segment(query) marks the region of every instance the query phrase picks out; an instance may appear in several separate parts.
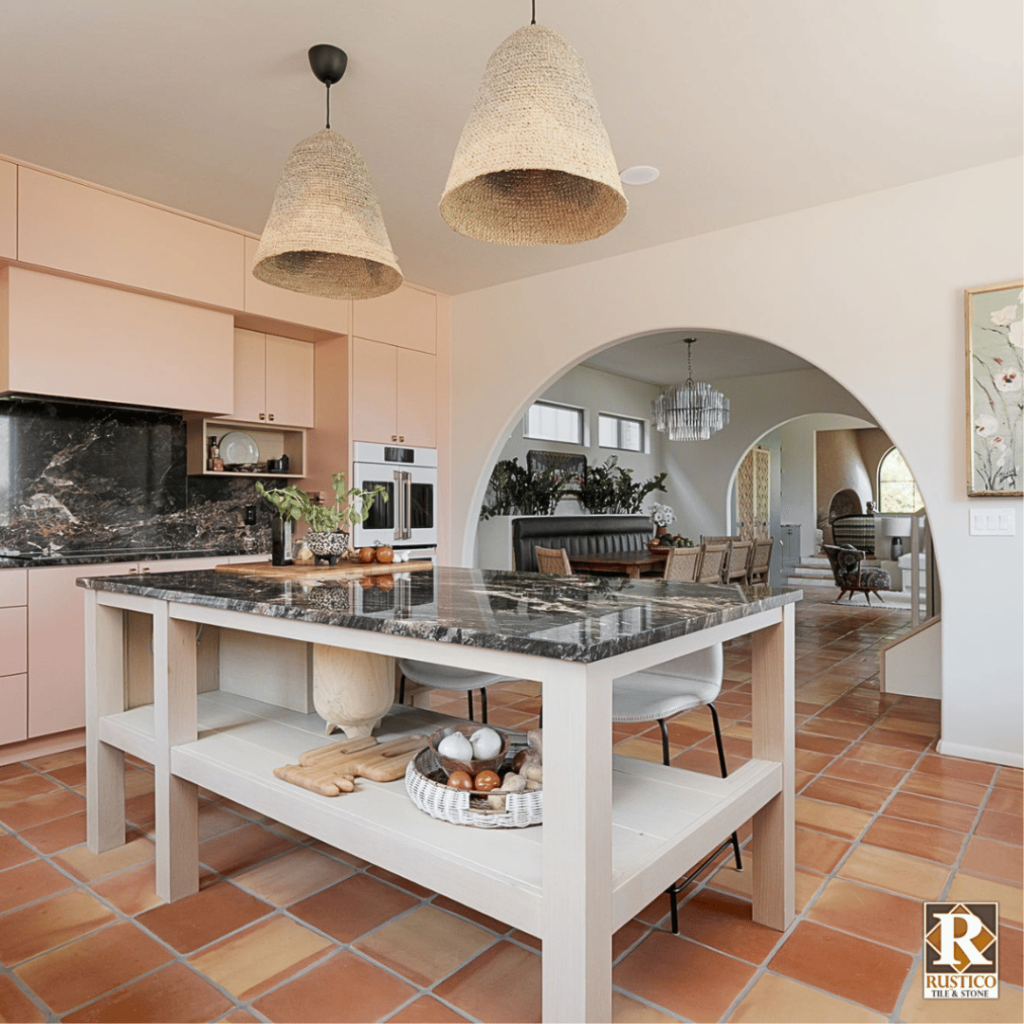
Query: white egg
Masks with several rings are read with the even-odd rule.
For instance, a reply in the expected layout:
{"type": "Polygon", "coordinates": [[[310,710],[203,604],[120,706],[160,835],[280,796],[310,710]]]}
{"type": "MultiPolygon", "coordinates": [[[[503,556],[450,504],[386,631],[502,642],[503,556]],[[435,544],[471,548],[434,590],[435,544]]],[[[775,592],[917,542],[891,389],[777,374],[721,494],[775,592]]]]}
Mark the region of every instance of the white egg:
{"type": "Polygon", "coordinates": [[[459,732],[453,732],[441,740],[436,749],[441,756],[462,760],[468,760],[474,757],[474,749],[469,739],[463,734],[459,732]]]}
{"type": "Polygon", "coordinates": [[[495,730],[485,727],[474,732],[470,738],[474,759],[488,759],[497,757],[501,750],[503,742],[501,737],[495,730]]]}

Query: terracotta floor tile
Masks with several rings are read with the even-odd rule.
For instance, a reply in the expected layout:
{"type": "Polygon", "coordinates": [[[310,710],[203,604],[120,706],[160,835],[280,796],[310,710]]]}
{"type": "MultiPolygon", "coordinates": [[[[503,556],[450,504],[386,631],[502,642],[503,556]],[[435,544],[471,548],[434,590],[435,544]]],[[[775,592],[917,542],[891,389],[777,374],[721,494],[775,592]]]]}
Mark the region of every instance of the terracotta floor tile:
{"type": "Polygon", "coordinates": [[[57,791],[61,788],[55,782],[40,774],[33,773],[25,775],[20,775],[0,782],[0,807],[48,793],[57,791]]]}
{"type": "Polygon", "coordinates": [[[998,902],[1000,918],[1019,928],[1024,924],[1024,904],[1021,887],[971,875],[962,870],[955,874],[946,899],[950,901],[959,901],[998,902]]]}
{"type": "Polygon", "coordinates": [[[125,800],[125,818],[132,825],[141,830],[151,829],[155,822],[155,800],[153,792],[144,792],[125,800]]]}
{"type": "Polygon", "coordinates": [[[826,775],[845,779],[891,790],[903,779],[906,773],[901,769],[878,764],[872,764],[849,757],[844,757],[834,762],[824,769],[826,775]]]}
{"type": "Polygon", "coordinates": [[[797,866],[824,874],[830,874],[850,848],[851,844],[835,837],[819,832],[798,827],[795,831],[796,847],[796,862],[797,866]]]}
{"type": "Polygon", "coordinates": [[[1001,924],[999,930],[999,976],[1001,981],[1020,987],[1024,984],[1024,933],[1020,929],[1011,927],[1001,924]]]}
{"type": "Polygon", "coordinates": [[[863,742],[875,745],[886,745],[909,751],[922,752],[931,745],[932,737],[921,736],[914,733],[907,733],[880,727],[876,727],[864,735],[863,742]]]}
{"type": "Polygon", "coordinates": [[[506,934],[510,929],[509,925],[442,895],[437,895],[431,903],[435,906],[466,918],[483,927],[491,930],[499,934],[506,934]]]}
{"type": "Polygon", "coordinates": [[[837,872],[839,876],[866,883],[899,894],[932,901],[939,900],[950,875],[949,868],[898,852],[878,847],[862,845],[855,848],[837,872]]]}
{"type": "MultiPolygon", "coordinates": [[[[656,742],[652,739],[633,737],[616,744],[613,749],[615,754],[658,764],[662,763],[662,749],[660,739],[656,742]]],[[[674,759],[683,752],[681,747],[670,744],[670,758],[676,763],[674,759]]]]}
{"type": "Polygon", "coordinates": [[[1019,815],[1002,813],[998,811],[986,809],[982,814],[981,818],[976,830],[976,835],[1020,846],[1024,841],[1024,820],[1019,815]]]}
{"type": "Polygon", "coordinates": [[[917,752],[884,745],[872,742],[860,741],[846,751],[846,756],[862,761],[904,769],[913,768],[919,757],[917,752]]]}
{"type": "Polygon", "coordinates": [[[762,964],[781,938],[780,932],[752,922],[750,901],[735,896],[705,888],[685,903],[680,912],[680,935],[697,942],[754,964],[762,964]]]}
{"type": "Polygon", "coordinates": [[[6,765],[0,765],[0,782],[1,782],[21,776],[35,774],[34,770],[26,762],[16,762],[6,765]]]}
{"type": "Polygon", "coordinates": [[[803,795],[816,800],[858,808],[867,811],[878,811],[890,796],[890,790],[860,782],[827,776],[820,777],[805,790],[803,795]]]}
{"type": "Polygon", "coordinates": [[[955,863],[964,844],[965,835],[915,822],[882,816],[872,824],[863,837],[864,843],[914,855],[948,865],[955,863]]]}
{"type": "Polygon", "coordinates": [[[367,869],[368,873],[382,880],[386,881],[422,898],[428,898],[433,895],[433,891],[428,889],[401,876],[376,866],[372,866],[367,869]]]}
{"type": "MultiPolygon", "coordinates": [[[[734,861],[730,859],[711,877],[709,884],[712,888],[730,893],[735,896],[739,896],[749,901],[752,897],[753,863],[757,852],[748,846],[743,849],[743,858],[744,868],[742,872],[736,870],[734,861]]],[[[823,877],[798,868],[795,873],[796,892],[795,897],[797,911],[802,913],[823,883],[823,877]]]]}
{"type": "Polygon", "coordinates": [[[267,830],[256,824],[249,823],[240,828],[199,843],[199,858],[201,862],[214,870],[226,875],[243,870],[276,855],[295,848],[292,841],[267,830]]]}
{"type": "Polygon", "coordinates": [[[214,1020],[232,1008],[231,1002],[207,981],[180,963],[174,963],[100,999],[63,1018],[69,1024],[80,1022],[93,1022],[99,1024],[110,1022],[167,1022],[169,1007],[173,1007],[173,1019],[182,1023],[214,1020]]]}
{"type": "Polygon", "coordinates": [[[922,942],[920,901],[878,890],[837,878],[830,880],[807,914],[807,918],[821,924],[845,931],[875,942],[914,954],[920,951],[922,942]]]}
{"type": "Polygon", "coordinates": [[[431,996],[422,996],[387,1019],[395,1024],[465,1024],[466,1018],[452,1010],[431,996]]]}
{"type": "Polygon", "coordinates": [[[1024,798],[1019,790],[995,787],[992,791],[986,805],[986,810],[991,810],[1019,817],[1024,815],[1024,798]]]}
{"type": "Polygon", "coordinates": [[[151,772],[132,769],[125,772],[124,784],[125,798],[128,799],[144,793],[154,792],[155,780],[151,772]]]}
{"type": "MultiPolygon", "coordinates": [[[[701,749],[695,747],[687,750],[678,755],[671,758],[672,765],[687,770],[716,776],[720,776],[720,767],[716,753],[711,750],[701,749]]],[[[661,756],[659,751],[656,756],[646,758],[661,763],[661,756]]]]}
{"type": "Polygon", "coordinates": [[[819,1024],[830,1021],[852,1024],[883,1024],[888,1018],[872,1012],[862,1007],[808,987],[790,979],[766,973],[757,980],[728,1019],[739,1024],[819,1024]]]}
{"type": "Polygon", "coordinates": [[[960,866],[964,870],[974,874],[985,875],[1020,884],[1024,873],[1024,866],[1021,847],[980,837],[970,839],[960,866]]]}
{"type": "Polygon", "coordinates": [[[1000,767],[996,776],[995,781],[996,787],[1006,788],[1010,788],[1020,792],[1024,789],[1024,770],[1018,768],[1004,767],[1000,767]]]}
{"type": "Polygon", "coordinates": [[[51,772],[56,769],[64,768],[70,765],[84,764],[86,757],[86,751],[84,746],[27,760],[26,764],[41,772],[51,772]]]}
{"type": "Polygon", "coordinates": [[[137,921],[181,953],[190,953],[260,918],[272,911],[272,907],[228,882],[222,881],[200,892],[173,903],[160,905],[139,915],[137,921]]]}
{"type": "Polygon", "coordinates": [[[77,787],[85,785],[86,781],[86,767],[83,761],[65,766],[50,770],[46,773],[51,777],[69,787],[77,787]]]}
{"type": "Polygon", "coordinates": [[[150,861],[94,882],[90,886],[93,892],[114,905],[123,913],[129,916],[134,916],[153,907],[164,905],[164,901],[155,892],[155,864],[150,861]]]}
{"type": "Polygon", "coordinates": [[[984,800],[987,790],[985,786],[924,771],[914,771],[908,777],[901,787],[901,792],[926,796],[962,804],[978,809],[984,800]]]}
{"type": "Polygon", "coordinates": [[[616,961],[641,939],[647,935],[650,930],[648,926],[634,917],[617,930],[612,937],[612,960],[616,961]]]}
{"type": "Polygon", "coordinates": [[[808,785],[818,777],[814,774],[796,769],[794,771],[794,793],[800,793],[808,785]]]}
{"type": "Polygon", "coordinates": [[[898,792],[882,812],[886,816],[910,820],[958,832],[966,832],[971,829],[977,816],[977,810],[969,806],[910,793],[898,792]]]}
{"type": "Polygon", "coordinates": [[[75,886],[73,881],[41,859],[38,859],[9,869],[0,874],[0,915],[16,908],[52,895],[75,886]]]}
{"type": "Polygon", "coordinates": [[[217,1022],[222,1022],[222,1024],[259,1024],[259,1019],[247,1011],[241,1010],[236,1010],[219,1018],[217,1022]]]}
{"type": "Polygon", "coordinates": [[[258,1012],[274,1022],[361,1022],[381,1020],[412,997],[416,991],[400,980],[349,952],[343,951],[256,1001],[252,1007],[258,1012]]]}
{"type": "Polygon", "coordinates": [[[834,757],[845,751],[850,741],[827,736],[821,736],[805,733],[799,733],[796,737],[796,749],[801,750],[808,750],[820,753],[828,754],[834,757]]]}
{"type": "Polygon", "coordinates": [[[130,922],[122,922],[93,933],[23,964],[15,973],[58,1014],[95,999],[106,993],[172,960],[174,955],[130,922]]]}
{"type": "Polygon", "coordinates": [[[377,930],[355,943],[354,947],[369,957],[420,987],[429,987],[475,957],[496,940],[493,933],[430,905],[420,907],[377,930]]]}
{"type": "Polygon", "coordinates": [[[931,738],[939,735],[939,726],[937,722],[906,716],[899,716],[891,713],[878,723],[878,729],[896,731],[931,738]]]}
{"type": "Polygon", "coordinates": [[[0,973],[0,1021],[7,1022],[21,1022],[21,1024],[39,1024],[47,1020],[47,1016],[19,987],[14,980],[0,973]]]}
{"type": "Polygon", "coordinates": [[[867,727],[856,723],[844,722],[826,718],[817,717],[806,722],[797,732],[800,733],[825,736],[844,739],[848,741],[859,738],[867,727]]]}
{"type": "Polygon", "coordinates": [[[416,905],[418,901],[408,894],[363,874],[357,874],[290,906],[289,911],[297,917],[341,942],[350,943],[372,929],[378,927],[397,915],[416,905]]]}
{"type": "Polygon", "coordinates": [[[36,858],[37,854],[23,843],[13,834],[0,835],[0,871],[25,863],[36,858]]]}
{"type": "Polygon", "coordinates": [[[965,1000],[951,1001],[923,998],[923,971],[919,965],[909,985],[899,1011],[899,1020],[912,1024],[1017,1024],[1024,1019],[1024,1002],[1021,991],[1001,985],[998,999],[970,1001],[965,1000]]]}
{"type": "Polygon", "coordinates": [[[300,848],[232,876],[235,883],[263,899],[280,907],[287,906],[347,877],[354,872],[346,865],[307,848],[300,848]]]}
{"type": "Polygon", "coordinates": [[[501,941],[488,949],[464,968],[435,987],[435,994],[473,1018],[482,1021],[537,1022],[541,1020],[541,957],[512,943],[501,941]]]}
{"type": "Polygon", "coordinates": [[[797,768],[808,772],[812,772],[816,774],[824,769],[831,763],[833,759],[832,755],[819,753],[814,751],[806,750],[795,750],[795,764],[797,768]]]}
{"type": "Polygon", "coordinates": [[[913,957],[808,921],[798,924],[769,964],[770,970],[852,1001],[884,1014],[893,1013],[913,963],[913,957]]]}
{"type": "Polygon", "coordinates": [[[957,779],[986,786],[990,784],[996,772],[996,767],[990,764],[928,753],[921,761],[916,770],[946,778],[957,779]]]}
{"type": "Polygon", "coordinates": [[[328,950],[336,948],[330,940],[283,915],[274,915],[220,941],[189,958],[192,967],[242,1001],[249,1001],[322,958],[328,950]]]}
{"type": "Polygon", "coordinates": [[[155,854],[155,847],[151,840],[132,831],[124,845],[100,854],[93,854],[86,845],[75,847],[57,855],[54,860],[82,881],[91,881],[121,870],[152,860],[155,854]]]}
{"type": "Polygon", "coordinates": [[[613,984],[668,1011],[693,1020],[719,1020],[756,971],[754,967],[665,932],[655,931],[613,969],[613,984]],[[680,978],[701,978],[701,984],[679,985],[680,978]]]}
{"type": "Polygon", "coordinates": [[[97,929],[114,920],[115,915],[94,897],[81,889],[75,889],[34,904],[14,910],[0,917],[0,963],[13,966],[97,929]]]}
{"type": "Polygon", "coordinates": [[[796,798],[796,822],[806,827],[851,840],[856,839],[872,819],[872,814],[858,809],[823,803],[802,796],[796,798]]]}
{"type": "Polygon", "coordinates": [[[86,816],[84,810],[33,827],[19,830],[19,835],[28,843],[45,854],[51,854],[64,849],[84,843],[86,839],[86,816]]]}
{"type": "Polygon", "coordinates": [[[619,992],[612,991],[612,1014],[611,1019],[614,1024],[677,1024],[678,1018],[661,1012],[619,992]]]}
{"type": "Polygon", "coordinates": [[[198,812],[198,833],[200,842],[210,839],[249,824],[248,819],[243,818],[221,805],[207,801],[200,801],[198,812]]]}

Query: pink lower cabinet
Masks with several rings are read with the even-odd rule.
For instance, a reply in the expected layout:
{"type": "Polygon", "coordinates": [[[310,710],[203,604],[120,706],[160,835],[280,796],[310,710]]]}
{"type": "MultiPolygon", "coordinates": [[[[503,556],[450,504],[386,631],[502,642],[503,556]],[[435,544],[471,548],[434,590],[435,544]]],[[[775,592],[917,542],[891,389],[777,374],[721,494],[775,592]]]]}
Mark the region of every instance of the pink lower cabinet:
{"type": "Polygon", "coordinates": [[[85,727],[84,683],[84,590],[75,584],[78,577],[126,574],[139,567],[134,561],[114,564],[43,567],[30,569],[28,576],[28,734],[29,738],[85,727]]]}
{"type": "Polygon", "coordinates": [[[27,573],[24,569],[0,569],[0,745],[24,740],[27,735],[27,609],[26,605],[27,573]]]}

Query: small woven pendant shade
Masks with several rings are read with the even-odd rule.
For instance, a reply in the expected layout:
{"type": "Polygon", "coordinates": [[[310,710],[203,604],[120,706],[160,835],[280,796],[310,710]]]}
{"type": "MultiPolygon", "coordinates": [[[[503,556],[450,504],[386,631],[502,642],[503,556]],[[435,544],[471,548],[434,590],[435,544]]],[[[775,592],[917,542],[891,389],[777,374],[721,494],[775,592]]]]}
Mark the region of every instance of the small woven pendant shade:
{"type": "Polygon", "coordinates": [[[507,245],[568,244],[586,241],[607,233],[624,218],[628,205],[619,179],[617,165],[581,58],[565,39],[548,27],[532,24],[515,31],[494,51],[486,67],[476,101],[460,139],[439,209],[453,230],[483,241],[507,245]]]}
{"type": "Polygon", "coordinates": [[[350,142],[327,128],[297,143],[286,163],[272,206],[257,252],[252,275],[265,283],[305,294],[338,299],[368,299],[386,294],[398,288],[404,279],[394,255],[365,162],[350,142]]]}

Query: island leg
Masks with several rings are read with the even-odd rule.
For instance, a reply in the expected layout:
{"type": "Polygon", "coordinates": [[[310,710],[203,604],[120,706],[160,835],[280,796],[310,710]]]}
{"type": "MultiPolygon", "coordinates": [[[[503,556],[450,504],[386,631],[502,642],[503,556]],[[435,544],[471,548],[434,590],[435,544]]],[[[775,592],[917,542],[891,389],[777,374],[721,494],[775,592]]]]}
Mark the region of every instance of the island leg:
{"type": "Polygon", "coordinates": [[[755,814],[753,821],[753,843],[755,854],[752,884],[752,915],[755,922],[782,931],[791,924],[795,913],[794,708],[794,605],[788,604],[782,607],[782,621],[752,634],[752,758],[779,761],[783,766],[783,789],[755,814]]]}
{"type": "Polygon", "coordinates": [[[542,680],[544,709],[543,959],[543,1021],[548,1022],[611,1021],[611,844],[612,840],[611,711],[611,678],[598,667],[563,662],[553,663],[542,680]]]}
{"type": "Polygon", "coordinates": [[[103,716],[124,711],[124,613],[119,609],[99,605],[97,591],[88,590],[85,594],[86,759],[87,821],[87,841],[91,852],[102,853],[125,843],[124,778],[124,752],[99,740],[99,723],[103,716]]]}
{"type": "Polygon", "coordinates": [[[197,737],[197,672],[196,627],[194,623],[170,618],[168,603],[159,602],[153,617],[155,774],[156,885],[157,895],[170,902],[198,892],[198,786],[171,774],[171,749],[176,745],[194,741],[197,737]]]}

